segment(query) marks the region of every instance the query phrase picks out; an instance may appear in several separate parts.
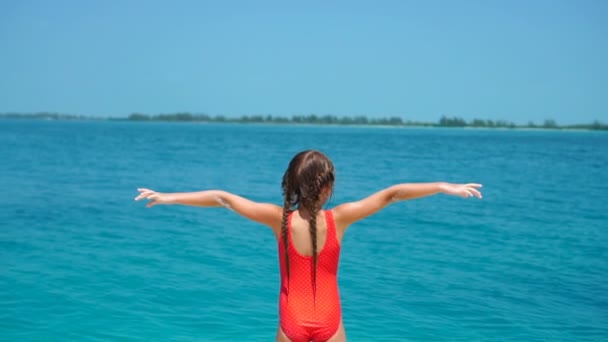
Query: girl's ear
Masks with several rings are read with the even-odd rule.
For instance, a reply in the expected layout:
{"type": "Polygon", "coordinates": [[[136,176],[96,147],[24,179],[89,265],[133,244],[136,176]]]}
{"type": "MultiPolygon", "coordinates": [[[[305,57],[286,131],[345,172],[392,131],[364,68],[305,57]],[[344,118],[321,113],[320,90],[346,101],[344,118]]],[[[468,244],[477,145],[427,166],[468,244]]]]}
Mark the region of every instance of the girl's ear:
{"type": "Polygon", "coordinates": [[[332,187],[331,184],[328,184],[323,187],[321,191],[321,196],[324,198],[329,198],[329,195],[330,197],[332,191],[332,187]]]}

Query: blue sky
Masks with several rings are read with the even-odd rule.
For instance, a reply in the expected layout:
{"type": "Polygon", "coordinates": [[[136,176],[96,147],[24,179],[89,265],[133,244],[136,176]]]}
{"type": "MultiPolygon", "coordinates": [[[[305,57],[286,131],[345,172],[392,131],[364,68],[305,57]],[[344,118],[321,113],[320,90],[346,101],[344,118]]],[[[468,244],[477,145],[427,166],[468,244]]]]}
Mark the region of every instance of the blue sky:
{"type": "Polygon", "coordinates": [[[0,112],[26,112],[49,111],[73,114],[121,117],[137,111],[151,114],[183,111],[227,115],[270,114],[274,115],[315,114],[386,116],[400,116],[407,120],[436,121],[441,115],[514,121],[520,123],[553,119],[560,123],[588,123],[594,120],[608,121],[608,0],[500,1],[215,1],[56,1],[0,0],[0,112]]]}

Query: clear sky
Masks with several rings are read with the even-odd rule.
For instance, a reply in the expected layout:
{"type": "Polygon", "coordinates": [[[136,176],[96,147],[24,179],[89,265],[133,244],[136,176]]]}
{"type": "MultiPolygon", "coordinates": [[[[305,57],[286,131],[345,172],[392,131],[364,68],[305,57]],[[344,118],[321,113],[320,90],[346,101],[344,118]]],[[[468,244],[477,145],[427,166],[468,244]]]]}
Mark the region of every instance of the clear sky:
{"type": "Polygon", "coordinates": [[[555,119],[559,124],[608,122],[608,1],[578,0],[382,1],[229,1],[172,1],[0,0],[0,112],[28,112],[47,111],[75,114],[121,117],[136,111],[151,114],[183,111],[234,116],[253,114],[291,115],[312,113],[342,115],[395,116],[418,121],[437,121],[441,115],[513,121],[517,123],[555,119]]]}

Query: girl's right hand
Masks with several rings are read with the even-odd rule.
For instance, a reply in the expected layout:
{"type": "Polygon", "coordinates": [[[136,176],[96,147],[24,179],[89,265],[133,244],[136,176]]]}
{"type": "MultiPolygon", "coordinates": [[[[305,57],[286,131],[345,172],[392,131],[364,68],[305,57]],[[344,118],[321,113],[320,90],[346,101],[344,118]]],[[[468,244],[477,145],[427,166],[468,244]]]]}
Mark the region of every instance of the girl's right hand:
{"type": "Polygon", "coordinates": [[[140,188],[137,190],[141,193],[134,199],[137,201],[145,199],[150,200],[145,207],[151,207],[158,204],[170,204],[171,202],[168,194],[162,193],[157,192],[153,190],[144,188],[140,188]]]}
{"type": "Polygon", "coordinates": [[[477,189],[483,186],[480,184],[474,183],[462,184],[458,184],[444,183],[441,187],[443,193],[450,195],[460,196],[464,198],[473,197],[473,196],[481,199],[483,194],[477,189]]]}

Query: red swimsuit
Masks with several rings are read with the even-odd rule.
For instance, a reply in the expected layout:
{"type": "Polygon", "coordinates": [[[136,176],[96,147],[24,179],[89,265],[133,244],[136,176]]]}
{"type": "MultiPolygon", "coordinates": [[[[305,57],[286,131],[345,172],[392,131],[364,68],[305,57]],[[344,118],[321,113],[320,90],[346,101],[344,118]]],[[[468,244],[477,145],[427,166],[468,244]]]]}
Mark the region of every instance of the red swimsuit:
{"type": "Polygon", "coordinates": [[[288,250],[290,265],[290,277],[288,281],[284,257],[284,246],[281,239],[278,244],[281,276],[281,287],[279,304],[280,326],[287,337],[294,342],[325,341],[332,337],[338,330],[341,320],[341,310],[337,280],[337,276],[340,248],[336,235],[336,230],[332,212],[324,211],[327,229],[327,237],[324,245],[318,254],[316,276],[316,293],[313,288],[313,269],[314,265],[312,256],[301,255],[296,249],[292,241],[291,226],[291,220],[293,212],[288,215],[288,250]]]}

